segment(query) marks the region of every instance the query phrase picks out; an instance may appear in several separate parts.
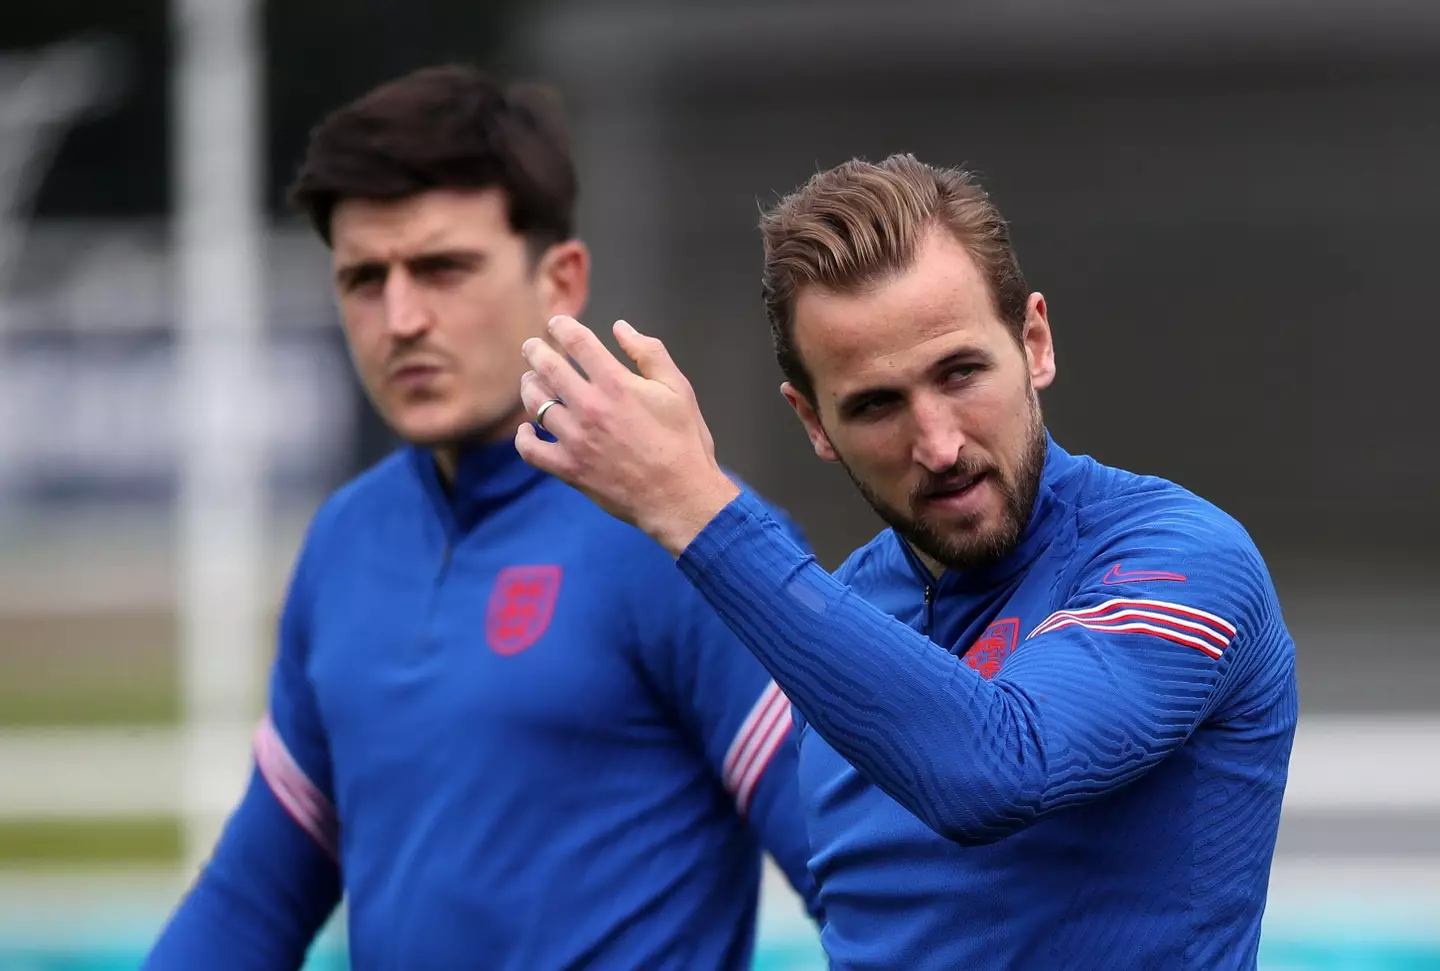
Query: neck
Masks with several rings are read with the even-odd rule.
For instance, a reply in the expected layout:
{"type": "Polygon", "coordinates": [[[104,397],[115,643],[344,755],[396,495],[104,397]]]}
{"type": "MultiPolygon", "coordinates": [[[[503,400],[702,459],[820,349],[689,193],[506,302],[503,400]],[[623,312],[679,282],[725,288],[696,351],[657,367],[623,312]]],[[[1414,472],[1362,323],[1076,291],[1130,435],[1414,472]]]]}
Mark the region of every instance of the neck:
{"type": "Polygon", "coordinates": [[[906,539],[905,541],[921,564],[923,565],[933,578],[939,579],[946,569],[944,565],[916,547],[906,539]]]}
{"type": "Polygon", "coordinates": [[[452,486],[455,479],[458,461],[459,446],[442,446],[431,450],[442,483],[448,487],[452,486]]]}
{"type": "Polygon", "coordinates": [[[522,403],[517,403],[515,409],[481,429],[454,441],[432,447],[431,452],[442,483],[448,487],[454,484],[459,464],[459,458],[464,449],[495,444],[514,435],[516,427],[525,419],[526,412],[522,403]]]}

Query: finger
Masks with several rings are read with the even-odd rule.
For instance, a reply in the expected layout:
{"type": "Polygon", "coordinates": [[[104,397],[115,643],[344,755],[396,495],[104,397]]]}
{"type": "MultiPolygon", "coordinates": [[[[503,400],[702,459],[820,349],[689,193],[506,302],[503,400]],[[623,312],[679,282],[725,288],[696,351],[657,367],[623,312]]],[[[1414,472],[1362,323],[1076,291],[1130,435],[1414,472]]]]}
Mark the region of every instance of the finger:
{"type": "Polygon", "coordinates": [[[528,413],[533,417],[540,405],[547,400],[557,397],[538,375],[535,371],[531,370],[523,374],[520,383],[520,390],[522,401],[528,413]]]}
{"type": "Polygon", "coordinates": [[[560,400],[545,384],[534,371],[527,371],[521,380],[521,395],[524,406],[531,420],[537,423],[552,436],[557,438],[573,430],[573,417],[563,403],[551,405],[540,416],[540,409],[547,401],[560,400]]]}
{"type": "Polygon", "coordinates": [[[551,319],[549,329],[552,336],[560,346],[594,382],[618,382],[631,374],[628,368],[613,355],[593,332],[572,317],[561,315],[551,319]]]}
{"type": "Polygon", "coordinates": [[[558,397],[574,407],[582,407],[593,392],[584,376],[579,373],[561,353],[542,339],[530,338],[522,346],[522,353],[531,368],[551,392],[549,396],[558,397]]]}
{"type": "Polygon", "coordinates": [[[675,363],[662,341],[657,338],[642,335],[629,323],[622,320],[615,323],[613,331],[622,349],[635,363],[642,376],[659,382],[677,391],[686,391],[689,387],[688,380],[675,363]]]}
{"type": "MultiPolygon", "coordinates": [[[[572,480],[567,476],[571,471],[571,464],[564,446],[558,442],[548,442],[540,438],[535,426],[528,421],[520,425],[516,432],[514,445],[518,453],[524,461],[533,467],[568,482],[572,480]]],[[[547,412],[547,420],[551,415],[547,412]]]]}

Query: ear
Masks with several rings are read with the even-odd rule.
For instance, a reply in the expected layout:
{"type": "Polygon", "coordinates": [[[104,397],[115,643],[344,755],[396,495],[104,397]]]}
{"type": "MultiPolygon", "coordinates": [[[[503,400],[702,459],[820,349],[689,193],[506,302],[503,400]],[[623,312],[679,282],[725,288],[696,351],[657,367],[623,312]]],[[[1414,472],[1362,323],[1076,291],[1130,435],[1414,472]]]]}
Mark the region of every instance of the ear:
{"type": "Polygon", "coordinates": [[[1037,390],[1048,387],[1055,379],[1056,369],[1053,342],[1044,296],[1037,292],[1031,294],[1028,301],[1023,340],[1032,386],[1037,390]]]}
{"type": "Polygon", "coordinates": [[[789,381],[781,385],[781,393],[791,405],[804,428],[818,457],[827,462],[835,462],[839,460],[838,454],[833,447],[814,407],[789,381]]]}
{"type": "Polygon", "coordinates": [[[579,318],[588,299],[591,259],[588,249],[582,241],[572,239],[552,246],[543,254],[536,269],[545,319],[561,315],[579,318]]]}

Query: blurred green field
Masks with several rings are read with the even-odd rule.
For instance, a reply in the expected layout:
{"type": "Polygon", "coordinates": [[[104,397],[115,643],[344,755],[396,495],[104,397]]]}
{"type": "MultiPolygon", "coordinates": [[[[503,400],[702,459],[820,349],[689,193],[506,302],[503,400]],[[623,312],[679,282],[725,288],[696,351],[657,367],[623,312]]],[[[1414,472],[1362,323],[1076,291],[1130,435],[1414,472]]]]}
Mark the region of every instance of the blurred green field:
{"type": "Polygon", "coordinates": [[[30,868],[55,864],[142,865],[179,864],[183,854],[183,829],[177,819],[157,818],[134,820],[38,820],[0,823],[0,865],[30,868]]]}
{"type": "MultiPolygon", "coordinates": [[[[83,614],[9,614],[0,618],[0,732],[14,728],[33,729],[53,726],[99,728],[169,725],[177,723],[180,709],[173,615],[150,610],[83,614]]],[[[182,830],[176,818],[114,820],[0,820],[0,867],[33,867],[57,864],[170,864],[181,860],[182,830]]]]}
{"type": "Polygon", "coordinates": [[[76,614],[0,614],[0,729],[55,725],[87,727],[172,724],[178,721],[180,706],[174,618],[169,612],[146,611],[76,614]]]}

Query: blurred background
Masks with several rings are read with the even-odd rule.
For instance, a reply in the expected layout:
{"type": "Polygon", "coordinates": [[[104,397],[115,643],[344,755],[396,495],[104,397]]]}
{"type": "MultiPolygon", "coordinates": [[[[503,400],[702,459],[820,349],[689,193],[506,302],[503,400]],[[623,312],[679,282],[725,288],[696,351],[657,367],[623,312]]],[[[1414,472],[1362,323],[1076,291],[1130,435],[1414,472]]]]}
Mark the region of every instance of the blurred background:
{"type": "MultiPolygon", "coordinates": [[[[247,777],[249,732],[262,708],[274,611],[304,524],[326,492],[392,447],[353,382],[328,291],[326,253],[282,204],[308,128],[328,109],[407,69],[455,58],[558,84],[570,104],[582,181],[581,231],[596,255],[592,324],[624,317],[665,338],[695,382],[725,462],[796,515],[830,568],[880,527],[839,472],[816,461],[781,397],[758,295],[758,210],[823,166],[900,151],[980,170],[1011,222],[1026,275],[1048,298],[1061,371],[1045,402],[1050,429],[1067,449],[1180,481],[1241,518],[1268,557],[1299,649],[1302,713],[1261,951],[1265,971],[1440,969],[1440,641],[1433,628],[1440,520],[1432,370],[1440,348],[1432,283],[1440,245],[1440,4],[1430,0],[1096,0],[658,3],[418,0],[53,0],[5,4],[0,16],[0,971],[111,971],[134,966],[194,872],[247,777]]],[[[768,970],[821,968],[813,932],[783,885],[767,883],[760,964],[768,970]]],[[[343,914],[316,950],[315,967],[343,969],[343,914]]]]}

